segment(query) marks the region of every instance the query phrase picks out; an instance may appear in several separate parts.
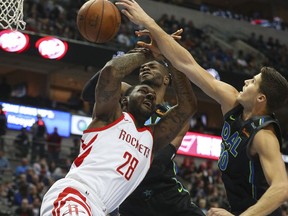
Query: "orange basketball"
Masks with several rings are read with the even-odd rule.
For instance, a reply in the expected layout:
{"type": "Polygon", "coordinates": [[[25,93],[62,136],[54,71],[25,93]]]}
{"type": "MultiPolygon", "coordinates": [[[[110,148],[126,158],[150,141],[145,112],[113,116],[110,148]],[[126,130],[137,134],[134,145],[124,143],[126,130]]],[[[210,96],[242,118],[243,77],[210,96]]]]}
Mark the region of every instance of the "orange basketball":
{"type": "Polygon", "coordinates": [[[119,29],[121,22],[121,16],[118,8],[111,2],[107,0],[90,0],[83,4],[79,10],[77,16],[77,23],[78,29],[82,36],[86,39],[91,42],[98,43],[104,43],[109,41],[113,39],[117,33],[119,29]]]}

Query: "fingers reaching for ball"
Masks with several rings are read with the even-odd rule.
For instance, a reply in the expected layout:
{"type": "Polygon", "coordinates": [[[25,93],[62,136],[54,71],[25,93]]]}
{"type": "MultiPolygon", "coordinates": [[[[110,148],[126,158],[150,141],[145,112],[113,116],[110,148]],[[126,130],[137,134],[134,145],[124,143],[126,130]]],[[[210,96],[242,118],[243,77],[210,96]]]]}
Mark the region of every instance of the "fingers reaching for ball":
{"type": "MultiPolygon", "coordinates": [[[[135,31],[135,34],[139,37],[144,36],[148,36],[152,39],[151,35],[149,31],[150,30],[145,29],[143,30],[141,30],[135,31]]],[[[171,36],[172,36],[175,41],[176,39],[176,41],[181,39],[182,38],[181,34],[183,33],[183,29],[182,28],[178,30],[171,34],[171,36]]]]}
{"type": "Polygon", "coordinates": [[[137,25],[143,25],[148,22],[150,21],[154,21],[140,6],[135,0],[117,0],[115,3],[119,8],[121,11],[129,20],[137,25]]]}

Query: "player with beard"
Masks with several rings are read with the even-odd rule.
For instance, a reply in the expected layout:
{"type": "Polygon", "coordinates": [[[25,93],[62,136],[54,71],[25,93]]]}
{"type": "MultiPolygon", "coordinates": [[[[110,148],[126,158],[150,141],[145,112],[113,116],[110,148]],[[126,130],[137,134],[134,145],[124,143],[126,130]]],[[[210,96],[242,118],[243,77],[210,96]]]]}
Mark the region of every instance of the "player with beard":
{"type": "MultiPolygon", "coordinates": [[[[156,154],[149,170],[144,179],[131,195],[120,205],[119,212],[121,216],[132,216],[137,215],[141,216],[176,215],[186,216],[184,215],[204,216],[200,208],[199,208],[191,201],[191,197],[189,193],[177,178],[176,171],[176,165],[173,160],[179,147],[180,147],[182,140],[188,129],[188,122],[173,141],[168,145],[162,149],[156,154]]],[[[171,73],[168,72],[176,69],[164,63],[166,62],[153,60],[141,65],[139,69],[139,82],[142,84],[147,84],[155,90],[156,94],[156,110],[145,123],[147,125],[156,124],[161,118],[171,107],[164,99],[167,89],[171,84],[171,73]]],[[[89,89],[93,89],[97,83],[98,75],[94,75],[87,83],[82,93],[82,97],[88,101],[92,99],[91,92],[89,89]]],[[[123,95],[130,84],[122,82],[122,87],[123,95]]],[[[193,99],[195,103],[194,107],[196,112],[196,98],[193,94],[193,99]]],[[[117,210],[110,214],[113,215],[117,215],[117,210]]],[[[129,52],[135,52],[135,49],[129,52]]]]}

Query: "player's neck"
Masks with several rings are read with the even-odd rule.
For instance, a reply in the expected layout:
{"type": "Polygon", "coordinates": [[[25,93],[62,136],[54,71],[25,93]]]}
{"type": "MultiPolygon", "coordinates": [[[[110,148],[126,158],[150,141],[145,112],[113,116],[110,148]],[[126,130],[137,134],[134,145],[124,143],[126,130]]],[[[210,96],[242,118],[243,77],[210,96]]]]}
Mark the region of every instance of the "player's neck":
{"type": "Polygon", "coordinates": [[[266,109],[262,108],[254,108],[250,110],[249,109],[245,109],[243,110],[242,119],[245,120],[252,118],[254,116],[261,116],[266,115],[268,114],[266,109]]]}
{"type": "Polygon", "coordinates": [[[154,89],[156,93],[156,104],[162,104],[166,101],[164,101],[164,97],[166,92],[166,87],[165,89],[163,88],[156,88],[158,89],[154,89]]]}

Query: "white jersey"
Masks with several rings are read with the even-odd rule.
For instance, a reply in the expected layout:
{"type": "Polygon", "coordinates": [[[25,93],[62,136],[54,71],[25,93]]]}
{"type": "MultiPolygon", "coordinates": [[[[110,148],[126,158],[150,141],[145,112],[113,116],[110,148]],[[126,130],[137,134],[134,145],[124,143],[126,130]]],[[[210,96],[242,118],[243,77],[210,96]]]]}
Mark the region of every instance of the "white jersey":
{"type": "Polygon", "coordinates": [[[73,163],[70,170],[65,178],[75,180],[83,185],[86,189],[86,193],[93,196],[97,196],[96,199],[101,201],[109,213],[119,206],[134,189],[138,186],[145,176],[150,166],[152,158],[153,138],[151,131],[147,126],[140,129],[136,128],[133,117],[129,114],[124,112],[120,118],[114,122],[102,128],[90,129],[83,131],[82,141],[80,153],[73,163]]]}

